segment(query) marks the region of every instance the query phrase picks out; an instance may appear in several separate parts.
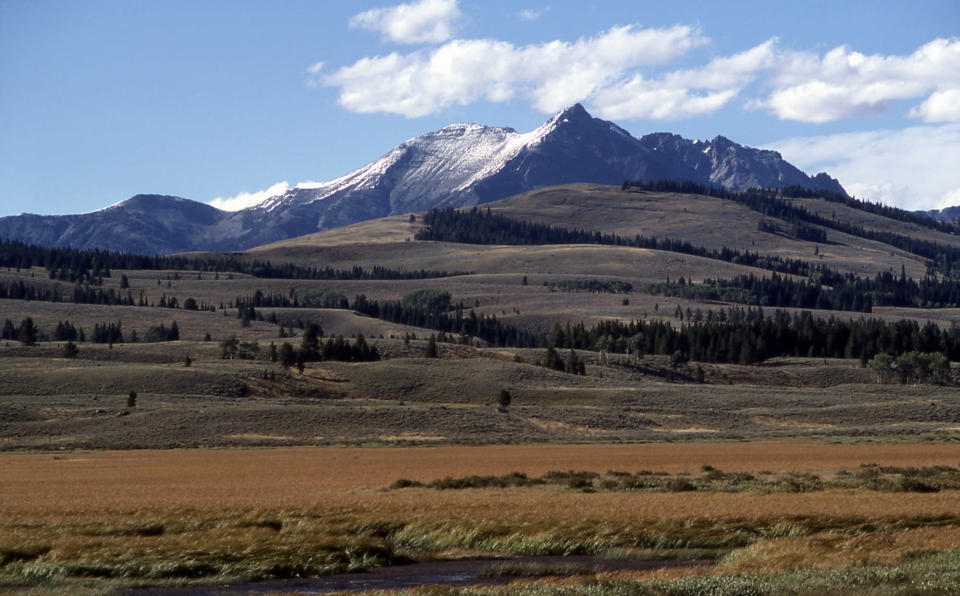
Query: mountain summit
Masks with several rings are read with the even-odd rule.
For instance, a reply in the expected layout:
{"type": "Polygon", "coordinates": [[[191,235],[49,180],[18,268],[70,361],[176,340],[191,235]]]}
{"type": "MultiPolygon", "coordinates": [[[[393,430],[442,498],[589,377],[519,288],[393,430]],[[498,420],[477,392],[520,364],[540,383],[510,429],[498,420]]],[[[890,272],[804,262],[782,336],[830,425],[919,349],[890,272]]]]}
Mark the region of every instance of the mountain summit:
{"type": "Polygon", "coordinates": [[[562,111],[531,132],[519,133],[513,129],[472,124],[454,124],[409,140],[377,160],[341,178],[310,188],[295,188],[239,212],[227,213],[184,199],[140,195],[115,206],[89,214],[65,216],[24,215],[0,219],[0,237],[46,245],[162,253],[193,250],[238,250],[373,218],[446,206],[459,207],[481,204],[544,186],[580,182],[618,185],[625,180],[674,179],[738,190],[754,187],[777,188],[794,185],[810,189],[844,193],[838,181],[825,174],[810,177],[784,160],[779,153],[746,147],[719,136],[708,142],[687,139],[668,133],[656,133],[637,138],[614,123],[591,116],[579,103],[562,111]]]}

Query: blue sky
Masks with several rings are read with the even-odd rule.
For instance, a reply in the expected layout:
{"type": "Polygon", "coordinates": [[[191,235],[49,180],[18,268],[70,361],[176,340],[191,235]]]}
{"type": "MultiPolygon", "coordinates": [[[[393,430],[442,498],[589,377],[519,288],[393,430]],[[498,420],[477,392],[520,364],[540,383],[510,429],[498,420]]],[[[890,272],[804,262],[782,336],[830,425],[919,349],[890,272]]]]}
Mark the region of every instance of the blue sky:
{"type": "Polygon", "coordinates": [[[120,1],[0,0],[0,214],[90,212],[139,193],[171,194],[235,209],[297,184],[334,179],[377,158],[404,140],[455,122],[476,122],[530,131],[562,107],[580,101],[593,115],[613,120],[636,135],[663,130],[705,140],[721,134],[743,144],[775,148],[810,174],[826,169],[857,196],[912,208],[960,204],[960,1],[711,2],[422,0],[407,2],[120,1]]]}

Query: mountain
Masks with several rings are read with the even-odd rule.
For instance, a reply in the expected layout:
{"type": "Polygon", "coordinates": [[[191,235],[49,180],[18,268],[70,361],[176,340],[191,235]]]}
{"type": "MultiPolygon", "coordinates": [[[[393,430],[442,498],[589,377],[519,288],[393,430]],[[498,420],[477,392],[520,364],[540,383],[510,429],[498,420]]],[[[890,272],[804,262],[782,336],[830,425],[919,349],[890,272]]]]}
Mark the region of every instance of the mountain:
{"type": "Polygon", "coordinates": [[[32,214],[0,218],[0,239],[19,240],[43,246],[86,248],[97,248],[143,254],[162,254],[192,250],[200,246],[214,245],[216,226],[232,215],[203,203],[173,196],[141,194],[106,208],[88,214],[43,216],[32,214]]]}
{"type": "Polygon", "coordinates": [[[779,153],[742,146],[719,135],[710,142],[685,139],[673,134],[657,133],[635,138],[616,124],[593,117],[579,104],[563,110],[532,132],[519,133],[512,129],[471,124],[455,124],[405,142],[377,160],[341,178],[309,188],[296,188],[241,211],[228,213],[186,199],[153,195],[139,195],[112,207],[84,215],[56,216],[25,215],[0,218],[0,237],[50,246],[99,247],[133,252],[162,253],[196,250],[238,250],[378,217],[447,206],[460,207],[481,204],[545,186],[581,182],[617,185],[626,180],[678,179],[736,190],[758,187],[799,186],[810,189],[844,193],[838,181],[825,174],[810,177],[784,160],[779,153]]]}
{"type": "Polygon", "coordinates": [[[952,206],[941,209],[923,210],[916,212],[918,213],[929,216],[939,221],[946,222],[955,222],[960,216],[960,206],[952,206]]]}

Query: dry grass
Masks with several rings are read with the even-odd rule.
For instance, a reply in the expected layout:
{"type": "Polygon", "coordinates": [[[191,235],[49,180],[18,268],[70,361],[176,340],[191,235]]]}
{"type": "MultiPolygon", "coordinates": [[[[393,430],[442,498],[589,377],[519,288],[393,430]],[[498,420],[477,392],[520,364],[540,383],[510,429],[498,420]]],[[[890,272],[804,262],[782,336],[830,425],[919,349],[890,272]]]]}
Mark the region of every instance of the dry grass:
{"type": "Polygon", "coordinates": [[[428,490],[396,493],[381,490],[400,476],[426,482],[439,477],[472,474],[501,475],[518,470],[535,477],[552,470],[571,469],[596,471],[645,469],[673,473],[698,472],[705,463],[729,472],[806,470],[825,474],[867,463],[895,466],[956,465],[960,460],[960,446],[954,444],[836,445],[792,441],[780,442],[560,446],[554,445],[398,448],[322,448],[85,452],[57,454],[0,454],[4,474],[0,479],[5,517],[38,512],[54,513],[136,509],[279,508],[308,509],[321,503],[355,512],[387,507],[403,516],[444,517],[444,504],[466,505],[485,516],[500,517],[504,501],[515,501],[517,516],[544,514],[561,519],[603,518],[613,502],[622,502],[622,519],[681,518],[708,511],[718,517],[744,516],[775,517],[787,511],[800,515],[832,515],[842,511],[862,517],[960,514],[960,503],[951,492],[921,495],[834,493],[827,495],[749,495],[567,494],[546,490],[436,494],[428,490]],[[363,493],[362,504],[355,496],[363,493]]]}
{"type": "Polygon", "coordinates": [[[908,495],[841,490],[802,494],[658,493],[583,493],[550,486],[507,490],[439,491],[428,489],[383,490],[397,475],[423,479],[468,473],[499,474],[518,469],[533,475],[553,469],[650,469],[680,473],[699,469],[706,461],[730,471],[806,469],[824,473],[865,463],[926,465],[956,463],[960,449],[953,445],[825,445],[801,442],[576,446],[528,446],[350,449],[193,450],[0,455],[0,491],[5,497],[0,518],[0,582],[24,582],[45,585],[121,585],[127,582],[216,581],[326,573],[386,564],[403,558],[478,553],[524,554],[625,553],[731,552],[720,568],[725,572],[809,565],[812,556],[839,553],[838,564],[861,559],[888,561],[915,550],[957,548],[960,502],[957,491],[908,495]]]}
{"type": "Polygon", "coordinates": [[[893,532],[875,532],[854,536],[837,532],[826,532],[812,536],[789,536],[762,541],[733,551],[721,561],[720,566],[725,572],[765,572],[787,570],[808,567],[840,567],[868,561],[886,563],[893,563],[908,553],[960,550],[960,528],[954,527],[922,528],[893,532]]]}

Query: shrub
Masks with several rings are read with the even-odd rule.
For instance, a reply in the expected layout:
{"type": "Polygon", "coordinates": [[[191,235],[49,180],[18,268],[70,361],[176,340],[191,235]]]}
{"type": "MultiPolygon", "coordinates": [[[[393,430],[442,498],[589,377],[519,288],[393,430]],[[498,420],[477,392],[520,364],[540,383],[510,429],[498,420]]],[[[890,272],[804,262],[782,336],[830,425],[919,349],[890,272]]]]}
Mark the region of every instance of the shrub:
{"type": "Polygon", "coordinates": [[[128,395],[126,405],[131,408],[136,407],[137,395],[137,391],[130,391],[128,395]]]}
{"type": "Polygon", "coordinates": [[[679,478],[669,480],[666,484],[666,489],[671,492],[687,492],[696,490],[696,486],[687,479],[679,478]]]}
{"type": "Polygon", "coordinates": [[[500,411],[506,411],[511,404],[512,400],[512,396],[510,392],[505,388],[500,390],[498,397],[498,406],[500,411]]]}
{"type": "Polygon", "coordinates": [[[62,348],[62,354],[64,358],[76,358],[78,354],[78,349],[75,343],[69,340],[62,348]]]}

